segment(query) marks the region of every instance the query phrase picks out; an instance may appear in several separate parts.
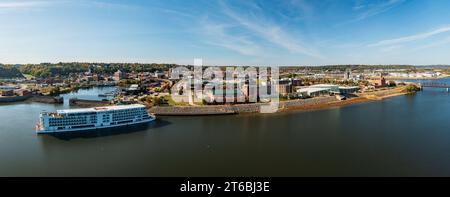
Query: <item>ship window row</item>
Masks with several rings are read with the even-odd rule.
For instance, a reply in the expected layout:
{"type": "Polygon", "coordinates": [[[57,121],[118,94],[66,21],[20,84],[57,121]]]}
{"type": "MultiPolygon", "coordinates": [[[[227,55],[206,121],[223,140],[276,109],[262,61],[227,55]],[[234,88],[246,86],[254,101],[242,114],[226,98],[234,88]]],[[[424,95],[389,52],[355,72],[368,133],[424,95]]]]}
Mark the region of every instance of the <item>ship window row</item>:
{"type": "Polygon", "coordinates": [[[76,122],[83,121],[87,121],[87,119],[80,119],[78,120],[49,120],[49,122],[76,122]]]}
{"type": "Polygon", "coordinates": [[[66,120],[70,121],[75,120],[85,120],[88,118],[84,117],[80,117],[78,118],[53,118],[49,120],[52,121],[61,121],[66,120]]]}
{"type": "Polygon", "coordinates": [[[132,118],[138,115],[120,115],[118,116],[114,116],[113,119],[118,118],[132,118]]]}
{"type": "Polygon", "coordinates": [[[64,117],[62,118],[51,118],[51,120],[56,120],[67,119],[71,120],[76,119],[85,119],[88,117],[64,117]]]}
{"type": "Polygon", "coordinates": [[[133,119],[137,116],[133,115],[131,116],[117,116],[113,117],[113,121],[121,120],[132,119],[133,119]]]}
{"type": "Polygon", "coordinates": [[[129,114],[115,114],[112,116],[119,116],[132,115],[136,115],[140,113],[131,113],[129,114]]]}
{"type": "Polygon", "coordinates": [[[61,121],[59,122],[50,122],[48,123],[53,123],[57,124],[60,123],[67,124],[71,123],[86,122],[93,122],[91,121],[61,121]]]}
{"type": "Polygon", "coordinates": [[[97,113],[95,112],[89,112],[87,113],[76,113],[66,114],[69,116],[79,116],[90,115],[94,115],[97,113]]]}
{"type": "Polygon", "coordinates": [[[141,108],[143,109],[134,109],[120,110],[113,111],[113,113],[129,112],[136,112],[143,111],[146,109],[141,108]]]}
{"type": "MultiPolygon", "coordinates": [[[[80,122],[87,122],[87,120],[59,120],[57,121],[49,121],[49,123],[65,123],[80,122]]],[[[96,120],[89,120],[92,121],[98,121],[96,120]]]]}
{"type": "Polygon", "coordinates": [[[85,120],[81,120],[77,121],[49,121],[50,124],[64,124],[73,123],[84,122],[88,122],[85,120]]]}
{"type": "Polygon", "coordinates": [[[63,120],[51,121],[51,120],[48,122],[52,123],[52,122],[56,123],[69,122],[85,122],[88,120],[63,120]]]}
{"type": "Polygon", "coordinates": [[[119,114],[112,116],[115,117],[120,117],[129,116],[133,116],[142,115],[140,114],[119,114]]]}
{"type": "Polygon", "coordinates": [[[50,123],[49,126],[66,126],[75,125],[79,125],[88,124],[85,122],[78,122],[74,123],[67,123],[69,124],[61,123],[52,123],[54,124],[50,123]]]}
{"type": "Polygon", "coordinates": [[[115,117],[114,116],[113,121],[123,120],[127,120],[136,118],[137,117],[139,118],[144,117],[148,117],[148,114],[147,116],[143,115],[141,116],[129,116],[115,117]]]}
{"type": "Polygon", "coordinates": [[[113,113],[113,115],[120,114],[131,114],[140,113],[140,111],[125,111],[121,112],[117,112],[113,113]]]}
{"type": "Polygon", "coordinates": [[[113,111],[113,113],[122,112],[128,112],[137,111],[141,111],[138,109],[128,109],[126,110],[119,110],[113,111]]]}

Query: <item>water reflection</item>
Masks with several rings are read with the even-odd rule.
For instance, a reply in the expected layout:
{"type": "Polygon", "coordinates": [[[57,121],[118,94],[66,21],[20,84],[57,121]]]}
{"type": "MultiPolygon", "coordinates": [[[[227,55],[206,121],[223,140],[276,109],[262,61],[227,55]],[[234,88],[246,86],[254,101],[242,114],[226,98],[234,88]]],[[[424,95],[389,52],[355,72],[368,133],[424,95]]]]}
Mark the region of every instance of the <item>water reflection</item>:
{"type": "Polygon", "coordinates": [[[62,140],[69,141],[74,139],[83,138],[94,138],[111,136],[127,134],[139,132],[144,132],[151,131],[154,129],[166,126],[171,124],[169,121],[157,119],[154,121],[149,123],[137,125],[131,125],[113,128],[109,128],[93,130],[82,131],[68,132],[45,134],[41,135],[44,137],[49,136],[62,140]]]}
{"type": "MultiPolygon", "coordinates": [[[[66,106],[32,103],[0,106],[0,176],[7,176],[450,176],[450,169],[448,120],[450,116],[449,94],[437,89],[427,89],[414,95],[405,95],[384,100],[339,107],[332,109],[274,114],[254,114],[223,116],[179,117],[158,117],[158,121],[144,129],[127,129],[84,136],[70,136],[57,137],[35,135],[33,127],[41,110],[53,111],[66,106]]],[[[450,79],[441,80],[450,84],[450,79]]]]}

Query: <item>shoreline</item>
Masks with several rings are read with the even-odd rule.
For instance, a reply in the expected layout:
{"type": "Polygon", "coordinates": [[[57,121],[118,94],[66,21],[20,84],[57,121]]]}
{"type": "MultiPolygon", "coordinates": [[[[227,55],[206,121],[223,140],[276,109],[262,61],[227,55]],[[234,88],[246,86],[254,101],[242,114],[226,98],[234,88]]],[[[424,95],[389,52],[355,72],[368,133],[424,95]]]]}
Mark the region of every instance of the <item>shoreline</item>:
{"type": "MultiPolygon", "coordinates": [[[[371,92],[359,93],[352,97],[348,98],[345,100],[339,100],[334,96],[326,96],[307,99],[303,99],[284,101],[280,101],[279,108],[275,113],[279,113],[301,111],[319,110],[332,108],[368,102],[382,100],[388,98],[399,96],[407,94],[404,90],[406,86],[401,86],[399,87],[383,89],[371,92]]],[[[160,106],[152,107],[148,109],[149,112],[159,116],[200,116],[223,115],[246,114],[251,114],[260,113],[260,107],[266,104],[260,103],[249,103],[245,104],[225,105],[184,106],[160,106]]],[[[81,99],[77,100],[71,99],[70,105],[80,107],[94,107],[106,105],[105,101],[86,101],[81,99]]],[[[51,96],[33,96],[25,100],[28,102],[34,102],[52,104],[59,104],[58,99],[51,96]]]]}
{"type": "MultiPolygon", "coordinates": [[[[332,108],[374,101],[378,101],[393,97],[399,96],[408,94],[404,90],[404,86],[400,87],[392,88],[389,89],[357,94],[356,97],[345,99],[347,100],[339,100],[334,96],[317,97],[317,98],[293,100],[289,101],[281,101],[277,113],[281,113],[299,111],[319,110],[332,108]]],[[[264,104],[258,103],[254,103],[252,104],[222,105],[210,106],[182,106],[160,107],[153,107],[149,109],[150,112],[160,116],[194,116],[217,115],[244,114],[254,114],[259,113],[260,106],[264,104]]]]}
{"type": "Polygon", "coordinates": [[[356,97],[357,98],[353,98],[346,100],[340,101],[336,101],[322,104],[309,106],[296,107],[280,110],[276,113],[295,112],[310,111],[317,110],[321,110],[330,109],[336,107],[340,107],[345,106],[362,103],[374,101],[366,98],[356,97]]]}
{"type": "Polygon", "coordinates": [[[398,87],[394,89],[382,90],[378,92],[362,93],[358,94],[358,96],[356,97],[340,101],[339,100],[327,103],[317,105],[309,106],[305,106],[294,108],[290,108],[282,110],[279,110],[279,112],[287,112],[304,111],[317,110],[328,109],[336,107],[348,106],[350,105],[363,103],[376,101],[380,101],[385,99],[404,95],[409,94],[405,92],[403,92],[404,88],[405,87],[398,87]],[[386,94],[384,95],[376,95],[378,94],[386,94]]]}
{"type": "Polygon", "coordinates": [[[395,93],[397,94],[393,94],[379,97],[376,99],[369,98],[365,97],[356,97],[345,100],[340,101],[336,101],[322,104],[309,106],[296,107],[285,109],[280,110],[275,113],[296,112],[306,111],[321,110],[329,109],[333,108],[338,107],[348,106],[356,104],[372,102],[375,102],[394,97],[405,95],[407,95],[407,93],[395,93]]]}

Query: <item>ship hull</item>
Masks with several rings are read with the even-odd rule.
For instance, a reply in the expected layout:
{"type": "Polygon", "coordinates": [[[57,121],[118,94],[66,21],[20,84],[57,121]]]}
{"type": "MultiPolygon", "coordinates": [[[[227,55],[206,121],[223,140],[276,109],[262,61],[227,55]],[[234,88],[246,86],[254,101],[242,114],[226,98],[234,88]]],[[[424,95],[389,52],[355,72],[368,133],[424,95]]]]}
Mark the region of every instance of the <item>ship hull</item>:
{"type": "Polygon", "coordinates": [[[70,133],[75,132],[79,133],[84,132],[90,132],[98,130],[106,130],[110,129],[123,128],[129,126],[139,126],[151,123],[152,122],[156,120],[154,119],[150,119],[148,120],[139,121],[128,123],[126,123],[118,125],[113,125],[101,126],[85,128],[70,129],[58,130],[38,130],[37,128],[36,133],[39,134],[46,134],[65,133],[70,133]]]}

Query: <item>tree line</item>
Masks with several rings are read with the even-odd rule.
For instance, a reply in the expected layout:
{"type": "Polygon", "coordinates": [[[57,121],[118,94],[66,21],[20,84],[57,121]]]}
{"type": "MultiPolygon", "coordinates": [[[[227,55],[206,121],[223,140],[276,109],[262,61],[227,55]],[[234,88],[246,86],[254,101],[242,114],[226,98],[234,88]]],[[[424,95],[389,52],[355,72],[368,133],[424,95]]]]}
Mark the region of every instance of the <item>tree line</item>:
{"type": "Polygon", "coordinates": [[[279,70],[286,71],[290,71],[305,70],[316,71],[339,70],[343,72],[344,71],[348,69],[353,70],[360,71],[376,69],[405,69],[414,70],[420,67],[409,65],[326,65],[324,66],[290,66],[284,67],[279,70]]]}
{"type": "MultiPolygon", "coordinates": [[[[29,64],[15,65],[0,65],[0,77],[7,78],[22,77],[22,74],[28,74],[40,78],[44,78],[54,76],[66,76],[72,73],[77,73],[90,71],[97,74],[111,74],[119,70],[126,72],[145,72],[166,71],[173,67],[182,66],[175,64],[161,64],[153,63],[149,64],[135,63],[83,63],[79,62],[65,63],[60,62],[55,64],[53,63],[29,64]]],[[[303,70],[301,69],[314,70],[339,70],[343,71],[347,69],[357,70],[374,69],[415,69],[418,67],[407,65],[330,65],[326,66],[291,66],[281,67],[280,71],[285,72],[303,70]]],[[[193,67],[188,65],[188,68],[193,67]]]]}
{"type": "Polygon", "coordinates": [[[0,65],[0,78],[22,78],[23,76],[18,68],[14,66],[10,65],[0,65]]]}
{"type": "MultiPolygon", "coordinates": [[[[111,74],[119,70],[126,72],[146,72],[165,71],[172,67],[177,66],[176,64],[158,64],[154,63],[150,64],[130,63],[81,63],[75,62],[73,63],[59,63],[55,64],[49,63],[34,64],[12,65],[5,65],[2,67],[7,67],[11,69],[15,69],[15,72],[31,75],[35,77],[42,78],[58,76],[67,76],[73,73],[79,73],[91,71],[92,73],[99,74],[111,74]]],[[[12,77],[9,73],[6,77],[12,77]]]]}

